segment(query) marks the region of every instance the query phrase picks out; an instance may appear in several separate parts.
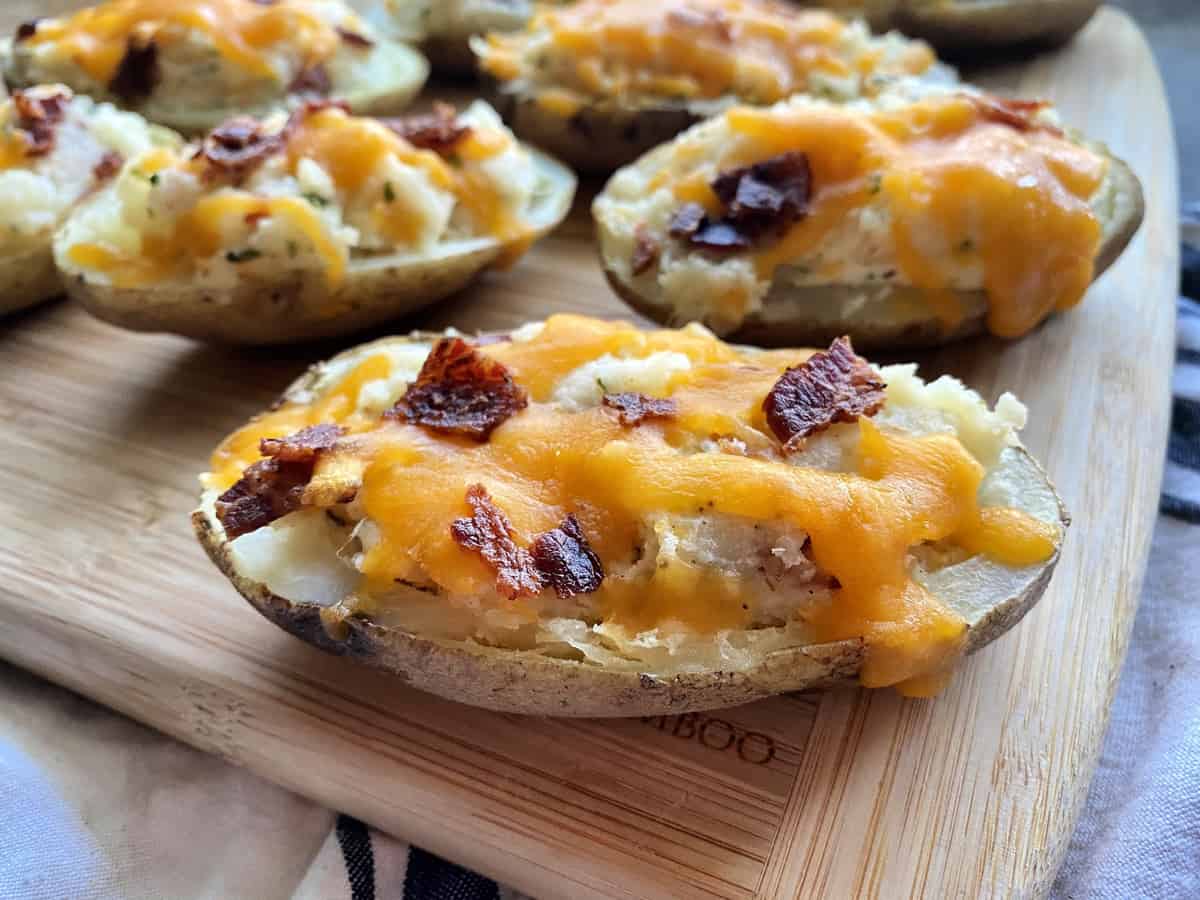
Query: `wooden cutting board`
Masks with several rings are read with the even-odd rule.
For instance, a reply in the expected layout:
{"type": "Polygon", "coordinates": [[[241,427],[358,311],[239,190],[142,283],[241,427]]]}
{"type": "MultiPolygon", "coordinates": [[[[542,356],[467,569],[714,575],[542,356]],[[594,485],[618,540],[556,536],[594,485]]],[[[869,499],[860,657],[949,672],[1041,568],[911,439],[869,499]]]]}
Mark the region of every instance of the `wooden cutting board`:
{"type": "MultiPolygon", "coordinates": [[[[339,350],[335,345],[262,352],[217,350],[174,338],[131,335],[103,326],[64,302],[0,321],[0,656],[305,795],[541,897],[1020,897],[1044,895],[1059,863],[1092,773],[1133,616],[1155,512],[1166,433],[1177,269],[1176,171],[1169,115],[1152,57],[1134,24],[1106,9],[1071,47],[985,75],[988,86],[1057,100],[1066,120],[1109,142],[1140,174],[1147,190],[1148,220],[1129,252],[1081,306],[1018,343],[978,340],[923,358],[925,375],[953,371],[990,398],[1012,388],[1031,406],[1027,442],[1055,479],[1075,518],[1059,568],[1040,606],[1013,632],[971,660],[942,697],[928,702],[854,690],[784,697],[734,710],[668,719],[560,721],[493,714],[439,700],[292,640],[255,614],[210,566],[191,536],[187,520],[209,449],[311,362],[339,350]]],[[[515,269],[395,330],[421,326],[505,327],[564,308],[615,317],[626,313],[605,287],[591,245],[586,201],[573,218],[515,269]]],[[[5,29],[48,5],[19,1],[0,12],[5,29]]]]}

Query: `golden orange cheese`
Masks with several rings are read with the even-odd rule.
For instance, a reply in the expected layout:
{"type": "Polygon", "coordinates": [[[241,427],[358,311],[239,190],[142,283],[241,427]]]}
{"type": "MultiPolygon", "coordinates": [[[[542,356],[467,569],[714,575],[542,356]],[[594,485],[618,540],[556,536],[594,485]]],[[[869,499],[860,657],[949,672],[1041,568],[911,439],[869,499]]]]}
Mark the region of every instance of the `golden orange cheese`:
{"type": "MultiPolygon", "coordinates": [[[[470,513],[465,497],[467,485],[482,483],[525,545],[573,512],[606,570],[631,562],[643,519],[661,513],[693,514],[698,509],[763,521],[785,520],[809,535],[814,562],[840,583],[834,602],[809,622],[818,641],[864,637],[869,648],[862,683],[924,694],[934,690],[962,652],[966,623],[910,577],[907,552],[921,542],[948,541],[1006,564],[1029,565],[1048,559],[1057,545],[1058,529],[1014,509],[979,508],[977,495],[985,470],[952,434],[912,436],[860,419],[857,470],[848,474],[787,464],[761,413],[763,397],[785,368],[806,359],[810,351],[743,352],[701,332],[639,330],[630,325],[559,314],[532,340],[486,345],[480,351],[502,362],[529,394],[530,405],[502,424],[484,445],[355,411],[354,399],[362,385],[385,376],[391,367],[385,354],[370,355],[308,405],[287,402],[228,437],[213,454],[207,488],[226,490],[258,456],[259,439],[290,434],[307,425],[337,421],[353,432],[353,448],[321,458],[312,485],[345,472],[349,454],[363,473],[357,502],[379,529],[382,539],[365,554],[356,608],[370,612],[372,598],[398,579],[435,583],[451,597],[487,593],[495,573],[451,538],[450,522],[470,513]],[[665,391],[678,406],[678,416],[628,429],[602,406],[572,411],[550,401],[556,382],[580,365],[608,354],[641,357],[666,349],[687,355],[693,368],[674,374],[665,391]],[[737,436],[747,444],[745,454],[695,451],[714,435],[737,436]]],[[[608,577],[593,597],[605,620],[642,631],[673,620],[702,634],[749,624],[736,581],[727,576],[681,563],[655,572],[653,588],[608,577]]],[[[519,613],[523,600],[500,601],[519,613]]]]}
{"type": "Polygon", "coordinates": [[[878,74],[915,75],[926,71],[936,62],[932,51],[924,43],[912,42],[903,53],[884,64],[882,50],[875,46],[856,51],[846,41],[848,26],[833,15],[822,11],[802,11],[771,0],[585,0],[563,8],[548,8],[536,14],[523,33],[489,34],[481,65],[492,75],[506,82],[526,75],[531,61],[525,57],[531,35],[548,34],[549,46],[537,45],[534,55],[553,55],[554,65],[566,68],[564,85],[550,90],[544,104],[550,109],[571,110],[570,91],[593,97],[633,98],[645,95],[687,100],[713,99],[734,93],[748,102],[768,104],[810,88],[812,77],[817,73],[835,77],[878,74]]]}
{"type": "Polygon", "coordinates": [[[905,281],[923,290],[944,317],[953,320],[958,310],[950,290],[956,265],[977,264],[981,269],[989,304],[987,327],[998,336],[1014,337],[1027,332],[1052,312],[1077,305],[1091,282],[1103,231],[1090,202],[1106,175],[1108,159],[1050,129],[1035,126],[1023,131],[988,117],[983,106],[964,94],[930,98],[895,109],[865,112],[824,105],[795,105],[772,109],[736,108],[725,115],[734,137],[719,159],[680,178],[672,188],[680,202],[698,202],[717,215],[721,206],[708,184],[715,173],[793,150],[807,154],[812,172],[813,195],[808,215],[792,226],[780,240],[765,242],[753,251],[759,278],[770,279],[778,268],[804,258],[856,211],[876,204],[880,191],[884,195],[898,268],[905,281]]]}
{"type": "Polygon", "coordinates": [[[341,41],[335,29],[322,19],[313,0],[277,0],[269,5],[249,0],[111,0],[64,17],[40,20],[35,34],[24,40],[31,46],[53,45],[55,55],[72,61],[98,83],[108,85],[114,78],[131,38],[152,39],[162,47],[184,39],[192,32],[208,37],[226,62],[258,77],[273,78],[285,74],[276,70],[271,54],[283,45],[300,51],[302,65],[314,65],[332,56],[341,41]]]}
{"type": "MultiPolygon", "coordinates": [[[[435,187],[448,191],[470,212],[480,235],[496,238],[507,250],[499,265],[516,261],[532,239],[533,229],[519,215],[509,210],[493,181],[475,165],[502,152],[512,143],[508,135],[495,129],[473,127],[454,149],[461,163],[455,167],[433,151],[416,148],[377,120],[354,116],[335,106],[307,114],[290,133],[283,152],[286,173],[295,175],[302,160],[313,160],[330,176],[344,203],[351,205],[388,157],[424,172],[435,187]]],[[[229,233],[248,232],[252,222],[267,217],[282,218],[307,239],[323,263],[327,282],[334,287],[343,281],[351,249],[333,237],[310,199],[293,196],[268,196],[241,189],[225,188],[203,196],[178,219],[167,237],[143,234],[138,254],[129,255],[102,244],[78,243],[66,252],[73,264],[109,275],[117,286],[138,287],[189,274],[198,260],[210,258],[227,247],[229,233]]],[[[376,191],[370,199],[370,219],[380,233],[399,247],[411,246],[420,229],[420,212],[411,208],[403,190],[376,191]]],[[[157,150],[138,161],[138,171],[147,178],[173,167],[200,176],[205,163],[188,152],[157,150]]]]}

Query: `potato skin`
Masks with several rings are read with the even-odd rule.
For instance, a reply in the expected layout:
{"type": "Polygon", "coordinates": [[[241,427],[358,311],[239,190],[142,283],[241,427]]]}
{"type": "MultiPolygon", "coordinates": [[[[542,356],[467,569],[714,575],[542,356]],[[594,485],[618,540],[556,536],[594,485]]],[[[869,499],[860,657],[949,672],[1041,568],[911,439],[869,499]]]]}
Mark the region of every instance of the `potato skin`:
{"type": "Polygon", "coordinates": [[[627,164],[701,120],[703,116],[682,106],[658,106],[630,107],[609,103],[585,103],[573,115],[566,117],[546,109],[538,101],[536,95],[506,90],[495,81],[486,80],[486,97],[517,136],[562,160],[582,174],[605,175],[627,164]]]}
{"type": "MultiPolygon", "coordinates": [[[[61,275],[66,292],[95,317],[129,330],[174,333],[200,340],[237,345],[272,345],[344,335],[367,328],[425,307],[464,288],[503,253],[503,247],[493,240],[479,239],[426,258],[375,257],[351,259],[343,283],[330,290],[319,273],[292,271],[279,278],[245,276],[232,290],[218,291],[184,281],[143,287],[119,287],[89,279],[82,273],[62,268],[61,275]]],[[[575,178],[556,162],[537,153],[535,161],[543,178],[554,186],[554,195],[544,209],[537,210],[539,236],[554,228],[568,212],[574,194],[575,178]]]]}
{"type": "Polygon", "coordinates": [[[27,249],[11,255],[0,255],[0,316],[33,306],[61,294],[63,290],[59,275],[55,267],[49,235],[44,244],[27,249]]]}
{"type": "MultiPolygon", "coordinates": [[[[949,330],[933,313],[874,317],[804,317],[784,318],[775,311],[790,304],[825,310],[843,309],[847,301],[865,292],[897,296],[914,290],[900,285],[892,288],[875,285],[836,285],[803,287],[777,283],[763,302],[768,311],[750,313],[738,329],[725,335],[727,339],[765,346],[825,345],[839,335],[848,335],[859,349],[911,350],[938,346],[986,332],[987,297],[982,291],[956,292],[966,314],[962,321],[949,330]]],[[[1099,278],[1118,258],[1138,231],[1144,216],[1144,197],[1140,182],[1125,162],[1110,156],[1110,162],[1122,201],[1112,221],[1104,223],[1103,241],[1095,263],[1095,278],[1099,278]]],[[[601,261],[611,287],[628,305],[654,321],[675,326],[681,323],[667,299],[644,279],[635,283],[628,280],[617,265],[601,253],[601,261]]],[[[601,236],[609,226],[599,215],[595,221],[601,236]]],[[[1092,143],[1093,148],[1108,155],[1105,147],[1092,143]]],[[[899,304],[911,310],[912,304],[899,304]]]]}
{"type": "MultiPolygon", "coordinates": [[[[512,651],[461,641],[429,639],[403,630],[382,626],[361,615],[332,618],[315,604],[291,602],[237,571],[228,540],[219,524],[203,506],[192,513],[193,531],[213,562],[257,612],[284,630],[323,650],[393,674],[411,686],[453,700],[504,712],[569,717],[611,717],[667,715],[734,706],[790,691],[821,690],[854,684],[866,656],[865,644],[858,638],[826,644],[790,647],[769,653],[746,670],[690,673],[665,678],[629,670],[615,670],[525,651],[512,651]]],[[[967,653],[980,649],[1014,626],[1041,598],[1059,558],[1060,548],[1011,595],[992,598],[968,619],[967,653]]],[[[1041,467],[1022,448],[1011,463],[1015,476],[1054,490],[1041,467]]],[[[322,367],[318,364],[284,391],[281,401],[304,396],[319,379],[322,367]]],[[[384,343],[434,339],[437,335],[415,333],[408,338],[387,338],[342,353],[340,358],[367,353],[384,343]]],[[[1060,499],[1054,494],[1064,535],[1070,521],[1060,499]]]]}
{"type": "MultiPolygon", "coordinates": [[[[850,9],[845,4],[831,4],[848,15],[865,18],[874,31],[899,30],[912,37],[926,40],[938,50],[951,55],[1029,45],[1052,46],[1066,42],[1086,24],[1100,5],[1100,0],[961,0],[942,3],[924,3],[911,0],[863,0],[850,9]]],[[[799,0],[799,6],[826,6],[815,0],[799,0]]]]}
{"type": "Polygon", "coordinates": [[[973,2],[927,5],[901,3],[893,18],[892,25],[909,35],[927,40],[939,50],[952,55],[974,51],[1030,45],[1053,46],[1066,42],[1087,23],[1100,5],[1100,0],[977,0],[973,2]]]}

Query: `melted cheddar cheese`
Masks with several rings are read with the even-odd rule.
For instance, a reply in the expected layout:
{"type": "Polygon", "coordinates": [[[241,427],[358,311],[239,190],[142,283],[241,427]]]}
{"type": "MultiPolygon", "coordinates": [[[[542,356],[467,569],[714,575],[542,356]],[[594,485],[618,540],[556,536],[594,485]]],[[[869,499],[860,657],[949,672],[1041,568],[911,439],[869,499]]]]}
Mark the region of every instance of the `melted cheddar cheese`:
{"type": "Polygon", "coordinates": [[[309,494],[339,498],[342,491],[322,492],[321,483],[354,473],[361,480],[356,501],[342,512],[370,522],[378,535],[358,561],[361,583],[349,607],[376,614],[397,581],[437,586],[452,605],[457,597],[537,618],[536,610],[494,594],[495,574],[478,555],[454,542],[450,522],[468,514],[466,487],[481,483],[509,520],[523,547],[573,513],[607,572],[600,589],[587,597],[595,619],[638,633],[671,624],[698,635],[748,627],[753,623],[744,583],[722,568],[681,562],[629,576],[650,517],[703,514],[745,523],[748,528],[785,526],[808,538],[812,563],[838,585],[827,603],[800,612],[814,642],[863,637],[869,648],[862,683],[927,692],[963,651],[967,623],[912,577],[910,551],[929,542],[947,542],[1006,565],[1032,565],[1049,559],[1059,542],[1059,527],[1012,508],[981,507],[977,498],[987,470],[952,431],[917,434],[889,425],[886,417],[835,427],[820,439],[847,445],[845,465],[831,470],[786,457],[763,419],[762,400],[783,370],[806,359],[810,351],[747,352],[723,343],[702,329],[644,332],[625,324],[561,315],[550,318],[536,335],[479,348],[504,364],[529,395],[530,405],[501,424],[484,444],[439,434],[364,411],[354,398],[387,377],[392,365],[386,352],[365,353],[358,364],[317,388],[305,403],[293,401],[261,416],[225,440],[214,453],[205,484],[210,491],[226,490],[258,456],[258,441],[324,422],[339,422],[353,434],[346,449],[321,458],[309,494]],[[583,367],[608,359],[652,359],[675,354],[687,365],[674,368],[662,393],[676,401],[677,416],[626,428],[601,404],[561,403],[560,386],[583,367]],[[734,439],[738,450],[712,448],[717,436],[734,439]]]}
{"type": "Polygon", "coordinates": [[[679,101],[712,100],[733,95],[749,103],[769,104],[798,92],[827,93],[845,98],[873,92],[881,80],[927,73],[937,61],[924,43],[870,38],[861,26],[845,24],[830,13],[797,10],[772,0],[670,0],[658,3],[641,0],[587,0],[562,8],[547,8],[535,15],[523,33],[492,33],[478,47],[484,69],[502,82],[521,79],[547,88],[546,108],[570,109],[572,97],[617,98],[633,103],[642,96],[679,101]]]}
{"type": "Polygon", "coordinates": [[[151,211],[134,246],[120,247],[106,241],[78,241],[65,251],[70,264],[106,275],[118,286],[135,287],[193,275],[205,261],[224,259],[232,265],[279,265],[268,244],[257,244],[264,223],[286,235],[284,255],[295,264],[301,253],[323,272],[330,287],[342,284],[350,257],[361,246],[369,252],[421,251],[453,227],[469,229],[469,236],[494,238],[507,249],[501,265],[519,258],[535,233],[497,175],[496,164],[506,152],[517,154],[513,168],[531,165],[528,158],[488,108],[469,109],[471,129],[453,148],[453,161],[431,150],[418,149],[376,119],[352,116],[336,106],[305,114],[287,133],[287,141],[243,185],[206,190],[205,160],[188,150],[175,154],[159,150],[136,161],[126,177],[151,183],[135,188],[138,198],[147,193],[151,211]],[[155,191],[166,191],[168,196],[155,208],[155,191]],[[304,188],[311,181],[321,182],[322,190],[304,188]],[[180,209],[176,192],[190,198],[180,209]],[[451,221],[454,208],[463,211],[451,221]]]}
{"type": "MultiPolygon", "coordinates": [[[[1052,313],[1078,304],[1092,280],[1103,228],[1092,204],[1102,193],[1109,164],[1106,157],[1036,122],[1024,131],[989,117],[985,101],[964,93],[945,94],[858,110],[810,101],[793,101],[767,109],[739,107],[677,139],[674,151],[652,174],[630,167],[596,203],[608,218],[647,222],[665,231],[669,215],[686,203],[701,203],[712,216],[721,216],[721,204],[709,185],[716,174],[796,150],[808,156],[813,194],[806,214],[778,237],[771,236],[716,261],[717,267],[740,267],[748,276],[734,302],[722,295],[712,302],[732,328],[779,276],[801,285],[890,283],[915,287],[949,328],[962,313],[955,292],[984,290],[988,302],[987,325],[992,333],[1009,338],[1024,334],[1052,313]]],[[[673,266],[686,267],[699,252],[664,235],[660,284],[673,266]]]]}
{"type": "Polygon", "coordinates": [[[280,0],[267,4],[246,0],[112,0],[62,18],[41,20],[27,43],[32,48],[48,47],[56,58],[69,59],[97,83],[107,85],[112,81],[132,39],[154,42],[166,49],[192,35],[200,35],[215,48],[223,61],[254,76],[276,78],[286,73],[278,72],[273,54],[282,45],[299,54],[304,65],[315,65],[330,57],[339,46],[340,36],[317,0],[280,0]]]}

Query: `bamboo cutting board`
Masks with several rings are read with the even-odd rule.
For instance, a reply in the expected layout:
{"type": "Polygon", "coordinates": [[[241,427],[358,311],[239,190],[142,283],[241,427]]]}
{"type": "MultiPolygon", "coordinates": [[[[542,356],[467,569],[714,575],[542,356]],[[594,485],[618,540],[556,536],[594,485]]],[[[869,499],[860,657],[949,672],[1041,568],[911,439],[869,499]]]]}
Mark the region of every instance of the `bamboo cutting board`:
{"type": "MultiPolygon", "coordinates": [[[[941,698],[925,702],[860,691],[782,697],[734,710],[666,719],[560,721],[493,714],[438,700],[293,640],[253,613],[206,561],[187,528],[199,472],[216,440],[263,406],[310,362],[339,350],[334,344],[258,354],[207,348],[177,338],[122,334],[59,302],[0,323],[0,655],[273,781],[541,897],[1035,897],[1044,894],[1060,861],[1093,769],[1138,595],[1157,499],[1166,431],[1177,263],[1176,172],[1170,123],[1160,81],[1139,30],[1122,14],[1106,9],[1071,47],[987,75],[988,86],[1057,100],[1066,120],[1107,141],[1143,177],[1148,220],[1128,254],[1081,306],[1018,343],[978,340],[923,358],[925,375],[953,371],[990,398],[1012,388],[1031,406],[1027,443],[1049,469],[1076,520],[1057,572],[1041,604],[1010,634],[972,659],[941,698]]],[[[421,326],[505,327],[561,309],[622,316],[595,263],[585,202],[568,223],[516,269],[395,330],[421,326]]],[[[53,4],[9,1],[0,13],[3,31],[53,4]]]]}

